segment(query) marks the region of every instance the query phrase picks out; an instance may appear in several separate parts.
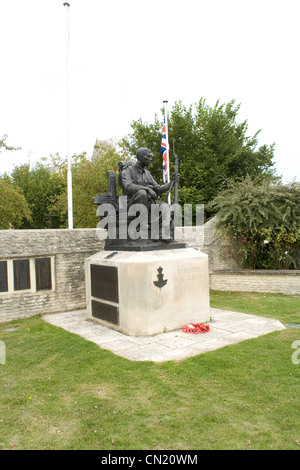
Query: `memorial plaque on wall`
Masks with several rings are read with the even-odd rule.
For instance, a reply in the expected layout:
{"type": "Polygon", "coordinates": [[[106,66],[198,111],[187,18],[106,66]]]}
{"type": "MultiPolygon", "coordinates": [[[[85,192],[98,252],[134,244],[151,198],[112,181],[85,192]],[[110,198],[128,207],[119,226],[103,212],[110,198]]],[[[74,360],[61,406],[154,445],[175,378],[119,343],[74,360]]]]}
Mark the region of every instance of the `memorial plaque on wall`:
{"type": "Polygon", "coordinates": [[[36,288],[38,291],[41,290],[50,290],[52,289],[51,268],[51,262],[50,258],[37,258],[36,260],[35,258],[36,278],[36,288]]]}
{"type": "Polygon", "coordinates": [[[92,316],[99,319],[104,320],[113,324],[118,325],[119,323],[119,311],[118,307],[100,302],[92,300],[92,316]]]}
{"type": "Polygon", "coordinates": [[[94,297],[118,303],[119,299],[118,292],[118,272],[116,267],[110,266],[95,265],[91,265],[91,295],[94,297]]]}
{"type": "Polygon", "coordinates": [[[14,290],[23,290],[30,289],[30,274],[29,259],[24,259],[22,260],[14,260],[13,262],[14,284],[14,290]]]}
{"type": "Polygon", "coordinates": [[[7,292],[8,290],[7,270],[7,261],[0,261],[0,292],[7,292]]]}

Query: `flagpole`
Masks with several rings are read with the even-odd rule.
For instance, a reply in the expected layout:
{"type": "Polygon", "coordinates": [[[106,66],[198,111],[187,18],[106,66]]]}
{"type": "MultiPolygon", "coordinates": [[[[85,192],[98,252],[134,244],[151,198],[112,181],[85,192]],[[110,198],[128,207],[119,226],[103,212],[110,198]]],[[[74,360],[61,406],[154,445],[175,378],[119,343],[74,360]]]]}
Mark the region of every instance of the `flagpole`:
{"type": "MultiPolygon", "coordinates": [[[[167,105],[168,101],[166,100],[163,101],[164,105],[164,114],[165,118],[166,134],[166,142],[167,160],[167,183],[171,182],[170,181],[170,177],[169,160],[169,150],[168,131],[167,112],[167,105]]],[[[171,195],[169,191],[168,196],[168,204],[171,205],[171,195]]]]}
{"type": "Polygon", "coordinates": [[[72,185],[72,181],[71,158],[69,146],[69,8],[70,4],[66,2],[62,4],[65,8],[66,15],[66,130],[67,152],[68,167],[67,174],[67,180],[68,202],[68,228],[73,230],[73,208],[72,185]]]}

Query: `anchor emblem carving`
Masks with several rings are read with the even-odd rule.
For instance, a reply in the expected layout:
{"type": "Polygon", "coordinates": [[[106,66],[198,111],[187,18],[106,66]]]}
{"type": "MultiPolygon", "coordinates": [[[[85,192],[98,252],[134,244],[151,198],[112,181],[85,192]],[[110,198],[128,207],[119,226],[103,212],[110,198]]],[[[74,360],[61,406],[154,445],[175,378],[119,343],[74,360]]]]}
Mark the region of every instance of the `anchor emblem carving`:
{"type": "Polygon", "coordinates": [[[157,281],[153,281],[154,285],[160,288],[161,288],[167,284],[168,280],[164,279],[163,268],[161,266],[156,270],[158,271],[157,278],[158,279],[157,281]]]}

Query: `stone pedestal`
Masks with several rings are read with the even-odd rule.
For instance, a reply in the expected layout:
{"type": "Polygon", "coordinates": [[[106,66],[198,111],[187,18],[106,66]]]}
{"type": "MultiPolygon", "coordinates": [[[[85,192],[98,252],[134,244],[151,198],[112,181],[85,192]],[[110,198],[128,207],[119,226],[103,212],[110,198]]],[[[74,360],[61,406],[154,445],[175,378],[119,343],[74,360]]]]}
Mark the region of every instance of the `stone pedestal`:
{"type": "Polygon", "coordinates": [[[209,286],[208,255],[191,248],[139,252],[125,251],[116,252],[102,251],[86,260],[87,310],[88,318],[103,325],[133,336],[146,336],[182,328],[185,324],[209,321],[209,286]]]}

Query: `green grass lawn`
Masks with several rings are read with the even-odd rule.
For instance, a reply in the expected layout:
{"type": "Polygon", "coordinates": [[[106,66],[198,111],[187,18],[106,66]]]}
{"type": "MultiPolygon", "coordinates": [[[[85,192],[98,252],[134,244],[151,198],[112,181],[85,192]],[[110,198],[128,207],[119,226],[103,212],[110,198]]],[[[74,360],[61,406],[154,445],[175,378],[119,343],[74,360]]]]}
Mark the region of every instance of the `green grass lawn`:
{"type": "MultiPolygon", "coordinates": [[[[172,361],[163,363],[133,362],[117,356],[78,336],[51,325],[36,317],[0,325],[0,338],[6,345],[6,364],[0,364],[0,450],[53,449],[137,450],[262,449],[300,449],[299,390],[300,380],[300,364],[293,364],[293,342],[300,339],[300,329],[290,327],[283,330],[181,361],[172,361]],[[17,324],[18,330],[6,332],[2,329],[17,324]]],[[[285,323],[300,323],[300,296],[211,292],[211,306],[276,318],[285,323]]]]}
{"type": "Polygon", "coordinates": [[[211,307],[248,313],[277,319],[284,324],[289,323],[300,323],[300,295],[268,294],[241,292],[211,291],[210,298],[211,307]]]}

